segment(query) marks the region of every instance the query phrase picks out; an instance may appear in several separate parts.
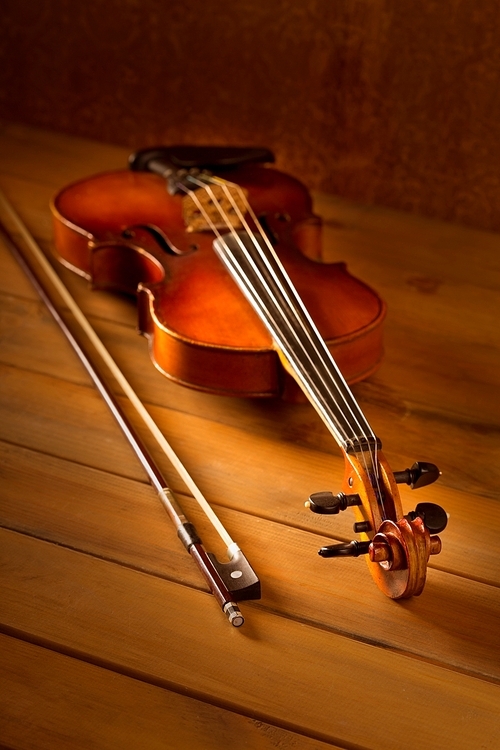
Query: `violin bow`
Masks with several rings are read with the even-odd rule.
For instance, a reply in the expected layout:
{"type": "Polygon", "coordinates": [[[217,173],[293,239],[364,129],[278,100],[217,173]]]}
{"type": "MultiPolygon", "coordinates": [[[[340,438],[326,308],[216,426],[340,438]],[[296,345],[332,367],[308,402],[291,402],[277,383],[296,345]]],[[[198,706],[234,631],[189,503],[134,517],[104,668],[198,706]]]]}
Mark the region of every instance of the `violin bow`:
{"type": "Polygon", "coordinates": [[[234,627],[239,627],[245,622],[237,601],[260,598],[260,581],[239,547],[233,540],[140,400],[39,246],[6,198],[0,190],[0,234],[76,353],[113,415],[142,465],[175,527],[179,538],[197,565],[223,612],[234,627]],[[110,372],[139,416],[182,479],[227,547],[228,562],[220,562],[213,553],[207,552],[193,524],[189,522],[163,474],[135,428],[131,423],[92,357],[77,340],[59,312],[54,298],[57,294],[69,310],[79,330],[90,344],[100,361],[110,372]]]}

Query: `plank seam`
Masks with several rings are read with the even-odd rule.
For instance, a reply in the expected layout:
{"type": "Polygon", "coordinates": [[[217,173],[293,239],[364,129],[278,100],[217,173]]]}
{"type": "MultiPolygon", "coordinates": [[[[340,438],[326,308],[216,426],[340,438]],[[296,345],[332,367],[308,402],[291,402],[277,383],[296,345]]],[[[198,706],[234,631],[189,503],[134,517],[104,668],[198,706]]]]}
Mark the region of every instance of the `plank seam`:
{"type": "Polygon", "coordinates": [[[201,691],[184,689],[182,685],[168,680],[154,677],[143,672],[91,654],[58,643],[0,623],[0,632],[8,636],[63,655],[156,687],[161,689],[165,689],[228,711],[247,718],[253,721],[261,721],[272,726],[283,729],[307,738],[335,745],[343,750],[370,750],[368,747],[350,743],[335,737],[331,737],[312,730],[307,730],[291,722],[283,721],[277,722],[275,717],[256,711],[245,711],[243,707],[230,701],[216,700],[210,694],[206,694],[201,691]]]}
{"type": "MultiPolygon", "coordinates": [[[[397,647],[387,642],[352,633],[337,627],[329,626],[317,621],[291,613],[284,612],[257,601],[244,601],[245,608],[254,608],[280,618],[299,624],[305,625],[319,631],[332,634],[355,642],[386,650],[391,653],[406,657],[427,664],[443,668],[455,673],[497,685],[500,685],[500,678],[470,669],[461,668],[453,664],[424,656],[410,650],[397,647]]],[[[202,587],[180,581],[163,574],[150,571],[106,556],[93,553],[12,527],[0,523],[0,528],[15,534],[46,543],[62,549],[110,564],[171,583],[196,592],[210,596],[210,592],[202,587]]],[[[3,627],[11,627],[0,621],[0,633],[3,627]]]]}
{"type": "MultiPolygon", "coordinates": [[[[340,534],[335,536],[328,531],[318,530],[299,524],[292,519],[281,519],[264,513],[260,514],[249,510],[242,510],[221,502],[211,502],[214,509],[222,509],[268,522],[316,536],[321,539],[346,542],[353,538],[340,534]]],[[[132,482],[137,482],[143,486],[152,487],[147,479],[140,479],[97,467],[75,460],[70,460],[62,456],[30,447],[19,443],[1,438],[0,444],[8,445],[43,456],[47,456],[68,464],[75,464],[91,471],[132,482]]],[[[500,589],[500,584],[495,581],[452,570],[439,565],[434,561],[430,559],[429,568],[437,570],[448,575],[452,575],[456,577],[500,589]]],[[[172,491],[181,496],[192,498],[191,494],[180,488],[172,480],[172,491]]]]}

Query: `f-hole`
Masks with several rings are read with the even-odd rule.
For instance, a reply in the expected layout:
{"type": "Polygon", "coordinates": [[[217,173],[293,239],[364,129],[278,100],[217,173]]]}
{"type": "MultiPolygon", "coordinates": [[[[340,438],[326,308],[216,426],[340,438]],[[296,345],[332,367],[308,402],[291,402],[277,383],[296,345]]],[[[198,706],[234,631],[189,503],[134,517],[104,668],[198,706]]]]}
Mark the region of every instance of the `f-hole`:
{"type": "MultiPolygon", "coordinates": [[[[159,227],[149,224],[138,224],[129,227],[122,232],[122,237],[126,239],[132,239],[136,236],[134,230],[138,230],[138,229],[146,231],[155,241],[160,248],[169,255],[182,255],[183,252],[171,245],[167,237],[159,227]]],[[[198,245],[194,245],[189,249],[194,250],[198,249],[198,245]]]]}

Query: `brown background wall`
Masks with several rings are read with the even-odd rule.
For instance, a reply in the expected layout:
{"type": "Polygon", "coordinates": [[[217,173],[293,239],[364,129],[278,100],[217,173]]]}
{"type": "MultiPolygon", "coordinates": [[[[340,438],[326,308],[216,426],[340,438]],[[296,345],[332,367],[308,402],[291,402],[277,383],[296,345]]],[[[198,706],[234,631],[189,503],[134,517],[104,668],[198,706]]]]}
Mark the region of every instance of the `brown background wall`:
{"type": "Polygon", "coordinates": [[[362,201],[386,205],[487,228],[500,229],[500,4],[493,0],[295,0],[4,0],[2,19],[0,117],[135,147],[162,142],[243,143],[268,145],[277,153],[279,164],[314,188],[362,201]]]}

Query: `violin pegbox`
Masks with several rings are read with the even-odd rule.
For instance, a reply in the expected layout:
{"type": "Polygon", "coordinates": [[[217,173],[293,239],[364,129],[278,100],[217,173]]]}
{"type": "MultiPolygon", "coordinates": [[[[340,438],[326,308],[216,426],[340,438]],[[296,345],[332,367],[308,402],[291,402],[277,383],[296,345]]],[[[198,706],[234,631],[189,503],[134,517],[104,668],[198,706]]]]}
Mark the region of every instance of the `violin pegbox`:
{"type": "Polygon", "coordinates": [[[392,472],[380,450],[372,451],[345,452],[345,473],[342,493],[335,495],[330,492],[313,493],[305,505],[313,512],[324,515],[337,514],[352,506],[355,516],[354,531],[360,534],[361,541],[324,546],[318,552],[323,557],[355,557],[367,554],[367,562],[372,576],[380,590],[392,599],[404,599],[419,595],[424,589],[429,557],[441,552],[441,539],[436,535],[445,529],[448,520],[446,512],[439,506],[433,503],[419,503],[414,511],[404,515],[402,508],[397,484],[408,483],[413,490],[427,485],[439,478],[440,472],[434,464],[417,462],[412,467],[401,472],[392,472]]]}

